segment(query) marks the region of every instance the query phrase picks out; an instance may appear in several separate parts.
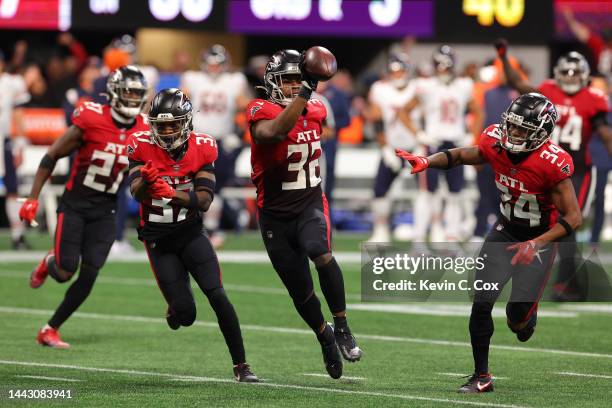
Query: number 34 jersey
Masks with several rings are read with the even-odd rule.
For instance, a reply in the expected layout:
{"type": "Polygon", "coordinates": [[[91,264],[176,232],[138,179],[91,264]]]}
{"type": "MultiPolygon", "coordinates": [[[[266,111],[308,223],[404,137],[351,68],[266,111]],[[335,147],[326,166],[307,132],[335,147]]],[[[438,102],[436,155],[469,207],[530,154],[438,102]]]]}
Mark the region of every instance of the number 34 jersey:
{"type": "Polygon", "coordinates": [[[500,203],[501,221],[507,231],[517,239],[524,240],[535,238],[551,228],[557,223],[558,212],[552,201],[552,189],[556,185],[573,174],[574,168],[571,156],[565,151],[550,141],[548,141],[517,163],[511,160],[508,152],[501,145],[501,131],[498,125],[491,125],[483,132],[478,147],[482,157],[491,165],[495,173],[495,182],[500,195],[500,203]]]}
{"type": "MultiPolygon", "coordinates": [[[[299,118],[284,140],[278,143],[262,144],[251,143],[251,161],[252,169],[251,178],[257,189],[257,204],[260,211],[276,217],[291,218],[299,214],[313,202],[322,200],[321,177],[319,162],[322,153],[321,146],[321,135],[324,121],[327,115],[326,108],[320,100],[308,100],[305,111],[299,118]]],[[[284,110],[282,106],[257,98],[247,106],[247,119],[250,127],[260,120],[273,120],[284,110]]]]}
{"type": "MultiPolygon", "coordinates": [[[[149,159],[159,172],[159,176],[177,191],[190,191],[194,189],[194,179],[200,170],[211,171],[218,154],[216,142],[212,137],[204,134],[192,132],[187,141],[187,150],[183,157],[177,161],[170,157],[166,151],[153,142],[149,131],[142,134],[134,134],[128,142],[127,151],[131,167],[139,164],[144,165],[149,159]]],[[[171,203],[171,200],[163,198],[159,199],[148,198],[141,202],[140,214],[139,235],[141,239],[152,241],[194,228],[201,231],[202,223],[200,212],[195,209],[190,209],[171,203]]]]}
{"type": "Polygon", "coordinates": [[[95,210],[107,213],[115,208],[117,192],[128,166],[128,160],[126,148],[127,139],[131,134],[148,130],[144,115],[138,115],[133,126],[128,129],[122,129],[116,126],[112,118],[109,106],[87,101],[79,105],[72,114],[72,123],[83,131],[82,143],[77,151],[72,164],[69,177],[61,203],[75,210],[91,211],[95,210]]]}

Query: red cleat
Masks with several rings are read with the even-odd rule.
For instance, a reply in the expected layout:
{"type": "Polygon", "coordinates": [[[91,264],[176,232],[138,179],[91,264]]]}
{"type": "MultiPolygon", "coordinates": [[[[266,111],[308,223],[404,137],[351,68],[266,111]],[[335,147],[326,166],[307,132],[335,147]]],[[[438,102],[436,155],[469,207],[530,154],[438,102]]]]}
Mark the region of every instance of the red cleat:
{"type": "Polygon", "coordinates": [[[56,329],[49,327],[41,329],[38,333],[37,338],[38,343],[44,346],[48,346],[53,348],[66,349],[70,348],[69,344],[61,340],[59,333],[56,329]]]}
{"type": "Polygon", "coordinates": [[[53,250],[50,250],[48,254],[41,261],[31,274],[30,279],[30,288],[37,288],[41,286],[45,281],[48,275],[48,270],[47,261],[48,257],[53,255],[53,250]]]}

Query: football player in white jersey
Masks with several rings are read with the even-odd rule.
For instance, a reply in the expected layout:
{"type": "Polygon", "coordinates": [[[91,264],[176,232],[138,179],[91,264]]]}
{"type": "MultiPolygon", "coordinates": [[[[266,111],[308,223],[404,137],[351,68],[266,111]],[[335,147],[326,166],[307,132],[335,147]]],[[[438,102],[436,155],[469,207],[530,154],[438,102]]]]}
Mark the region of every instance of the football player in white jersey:
{"type": "Polygon", "coordinates": [[[407,128],[403,106],[413,99],[414,89],[409,77],[409,66],[407,56],[400,54],[390,56],[387,66],[387,73],[386,77],[374,83],[370,89],[369,98],[369,108],[367,112],[367,119],[373,122],[378,142],[381,147],[381,159],[374,183],[374,199],[372,203],[372,211],[374,215],[374,227],[369,242],[387,242],[391,240],[389,221],[391,210],[391,200],[386,197],[392,183],[398,175],[403,165],[402,161],[397,159],[394,152],[396,148],[403,149],[414,149],[416,145],[415,133],[407,128]]]}
{"type": "Polygon", "coordinates": [[[194,107],[193,124],[195,132],[210,134],[216,136],[219,150],[219,155],[215,164],[216,176],[216,197],[206,215],[205,224],[206,228],[213,233],[211,240],[216,248],[223,243],[223,235],[214,232],[218,229],[224,202],[218,192],[229,182],[234,178],[234,170],[236,159],[241,150],[242,142],[235,132],[235,114],[244,110],[249,102],[247,79],[243,73],[230,71],[230,55],[223,45],[215,44],[203,53],[200,71],[186,71],[182,76],[180,82],[180,88],[188,94],[194,107]]]}
{"type": "MultiPolygon", "coordinates": [[[[415,79],[415,97],[404,106],[408,128],[417,133],[417,138],[420,144],[424,145],[430,154],[462,146],[471,141],[466,125],[466,112],[474,115],[473,126],[479,130],[482,124],[482,114],[478,105],[473,99],[473,80],[467,77],[459,77],[455,76],[456,59],[454,51],[447,45],[442,45],[433,54],[434,77],[415,79]],[[424,115],[425,130],[420,130],[411,118],[410,112],[419,107],[424,115]]],[[[427,229],[432,219],[432,194],[437,190],[440,171],[431,169],[418,177],[420,190],[415,203],[415,220],[414,243],[425,243],[427,229]]],[[[452,243],[460,238],[462,211],[459,194],[464,184],[463,170],[457,167],[445,172],[449,193],[445,197],[444,219],[446,240],[452,243]]]]}
{"type": "MultiPolygon", "coordinates": [[[[10,225],[11,236],[13,249],[28,249],[24,237],[24,225],[19,218],[19,209],[21,205],[17,202],[18,186],[16,171],[22,156],[23,138],[12,139],[10,134],[13,117],[16,113],[15,107],[27,102],[30,96],[23,78],[19,75],[14,75],[4,72],[5,63],[3,54],[0,50],[0,169],[0,176],[4,185],[6,193],[5,209],[10,225]]],[[[20,136],[21,129],[17,129],[17,136],[20,136]]]]}

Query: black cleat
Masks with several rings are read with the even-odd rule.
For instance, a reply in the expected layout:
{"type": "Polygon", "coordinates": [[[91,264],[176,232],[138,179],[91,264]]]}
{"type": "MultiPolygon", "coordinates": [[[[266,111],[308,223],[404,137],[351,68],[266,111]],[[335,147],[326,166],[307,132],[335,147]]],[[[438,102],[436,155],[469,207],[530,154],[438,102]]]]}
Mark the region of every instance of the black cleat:
{"type": "Polygon", "coordinates": [[[169,327],[173,330],[177,330],[179,329],[181,325],[176,316],[170,307],[168,307],[166,314],[166,320],[169,327]]]}
{"type": "Polygon", "coordinates": [[[234,376],[236,381],[240,382],[253,383],[260,381],[256,375],[252,372],[249,365],[245,363],[241,363],[233,367],[234,376]]]}
{"type": "Polygon", "coordinates": [[[334,379],[339,379],[342,375],[343,367],[342,358],[337,343],[336,343],[332,326],[327,322],[324,332],[320,337],[324,339],[321,343],[323,358],[328,374],[334,379]]]}
{"type": "Polygon", "coordinates": [[[469,378],[467,382],[461,386],[458,390],[459,393],[478,393],[491,392],[494,390],[493,383],[493,377],[489,374],[484,374],[478,375],[474,373],[469,378]]]}
{"type": "Polygon", "coordinates": [[[355,338],[348,327],[340,328],[334,326],[334,335],[340,351],[344,359],[350,362],[355,362],[360,360],[363,353],[361,349],[357,346],[355,338]]]}

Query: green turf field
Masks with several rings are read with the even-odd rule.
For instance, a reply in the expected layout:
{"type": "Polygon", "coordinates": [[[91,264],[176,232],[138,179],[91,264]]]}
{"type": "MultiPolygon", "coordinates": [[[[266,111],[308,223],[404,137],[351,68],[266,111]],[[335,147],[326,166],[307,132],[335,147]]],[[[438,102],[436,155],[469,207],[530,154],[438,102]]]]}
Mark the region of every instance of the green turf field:
{"type": "MultiPolygon", "coordinates": [[[[519,344],[501,316],[495,318],[496,330],[491,351],[491,369],[497,378],[495,392],[484,395],[459,395],[455,391],[473,367],[469,344],[467,308],[455,303],[448,308],[466,312],[458,316],[422,314],[425,307],[435,309],[441,305],[418,304],[399,313],[349,309],[350,323],[366,355],[360,363],[345,365],[345,378],[336,381],[326,376],[318,343],[297,315],[290,300],[269,264],[222,264],[224,284],[240,318],[249,363],[264,382],[258,386],[233,382],[229,355],[204,296],[197,289],[198,319],[194,326],[171,332],[164,321],[165,304],[146,263],[107,263],[87,303],[61,328],[63,339],[72,344],[71,350],[54,350],[36,345],[35,334],[50,316],[67,287],[50,280],[38,290],[28,288],[28,275],[37,261],[8,263],[0,261],[0,406],[67,406],[75,403],[81,406],[325,406],[362,407],[397,406],[441,406],[610,407],[612,402],[612,304],[598,304],[595,311],[585,311],[585,305],[544,305],[535,336],[527,344],[519,344]],[[73,399],[40,401],[8,399],[10,389],[71,389],[73,399]]],[[[343,265],[349,304],[359,304],[359,265],[343,265]]],[[[256,235],[228,238],[226,250],[263,249],[256,235]]],[[[344,251],[357,251],[360,237],[337,237],[337,247],[344,251]]],[[[49,245],[46,236],[34,240],[39,250],[49,245]]],[[[496,309],[503,313],[503,304],[496,309]]]]}

